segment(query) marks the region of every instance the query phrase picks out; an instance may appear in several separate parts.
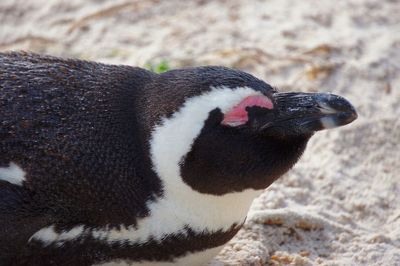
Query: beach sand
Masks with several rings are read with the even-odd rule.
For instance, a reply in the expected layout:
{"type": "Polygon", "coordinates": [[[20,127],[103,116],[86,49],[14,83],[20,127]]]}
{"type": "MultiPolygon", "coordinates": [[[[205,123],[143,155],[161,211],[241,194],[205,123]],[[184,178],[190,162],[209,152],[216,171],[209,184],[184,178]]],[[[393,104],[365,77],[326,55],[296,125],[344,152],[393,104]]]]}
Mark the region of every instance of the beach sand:
{"type": "Polygon", "coordinates": [[[253,204],[244,227],[210,265],[400,265],[400,140],[400,1],[323,0],[317,1],[272,0],[268,1],[209,1],[205,0],[187,1],[93,1],[80,0],[58,1],[39,0],[31,1],[17,1],[1,0],[0,5],[0,50],[26,50],[66,57],[75,57],[103,62],[142,66],[159,63],[164,58],[173,68],[209,64],[233,67],[248,71],[283,91],[312,91],[331,92],[344,96],[354,104],[359,114],[358,120],[342,128],[319,132],[312,138],[302,159],[292,170],[266,190],[253,204]]]}

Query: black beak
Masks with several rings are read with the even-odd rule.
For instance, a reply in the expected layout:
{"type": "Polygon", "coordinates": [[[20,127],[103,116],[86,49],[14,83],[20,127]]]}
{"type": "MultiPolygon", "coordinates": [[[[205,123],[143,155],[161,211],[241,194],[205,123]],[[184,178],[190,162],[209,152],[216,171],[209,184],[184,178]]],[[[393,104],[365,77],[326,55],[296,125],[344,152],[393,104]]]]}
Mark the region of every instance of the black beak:
{"type": "Polygon", "coordinates": [[[350,123],[358,117],[354,107],[344,98],[333,94],[323,93],[296,93],[290,92],[288,93],[275,93],[273,96],[275,102],[274,111],[269,113],[263,122],[258,119],[258,125],[262,124],[261,129],[266,132],[275,133],[286,135],[313,134],[315,131],[342,126],[350,123]]]}

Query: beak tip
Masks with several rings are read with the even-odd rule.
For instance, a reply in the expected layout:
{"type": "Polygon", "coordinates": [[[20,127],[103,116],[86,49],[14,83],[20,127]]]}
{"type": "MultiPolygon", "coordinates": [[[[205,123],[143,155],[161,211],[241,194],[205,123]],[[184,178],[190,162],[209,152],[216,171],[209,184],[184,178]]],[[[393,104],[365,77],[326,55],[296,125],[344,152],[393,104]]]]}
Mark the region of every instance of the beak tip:
{"type": "Polygon", "coordinates": [[[342,97],[337,95],[321,93],[317,99],[317,102],[320,108],[321,113],[328,115],[321,118],[321,123],[324,129],[331,128],[342,126],[348,124],[352,122],[358,118],[358,114],[353,106],[349,101],[342,97]]]}
{"type": "Polygon", "coordinates": [[[353,106],[352,105],[351,116],[350,115],[351,119],[349,122],[349,123],[357,119],[358,118],[358,114],[353,106]]]}

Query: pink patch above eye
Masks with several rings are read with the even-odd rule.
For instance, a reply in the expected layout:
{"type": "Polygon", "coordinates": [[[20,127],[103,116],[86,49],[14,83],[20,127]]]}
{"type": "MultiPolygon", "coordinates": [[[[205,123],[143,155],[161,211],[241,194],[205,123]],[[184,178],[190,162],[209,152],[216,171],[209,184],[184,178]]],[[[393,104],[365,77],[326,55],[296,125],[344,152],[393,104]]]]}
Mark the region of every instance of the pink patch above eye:
{"type": "Polygon", "coordinates": [[[273,104],[272,102],[268,97],[260,95],[256,95],[254,96],[249,96],[247,97],[238,104],[236,105],[224,115],[224,118],[222,122],[223,125],[236,126],[242,125],[246,123],[248,120],[248,114],[246,110],[247,107],[256,106],[269,109],[273,109],[273,104]]]}

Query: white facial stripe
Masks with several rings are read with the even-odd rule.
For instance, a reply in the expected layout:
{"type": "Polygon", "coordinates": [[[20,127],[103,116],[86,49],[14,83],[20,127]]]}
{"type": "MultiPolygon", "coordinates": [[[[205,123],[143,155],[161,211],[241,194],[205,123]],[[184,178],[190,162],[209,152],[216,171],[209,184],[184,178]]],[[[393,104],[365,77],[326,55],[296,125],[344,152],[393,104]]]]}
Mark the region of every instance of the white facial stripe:
{"type": "Polygon", "coordinates": [[[167,191],[174,191],[179,194],[183,185],[180,175],[180,168],[179,164],[182,158],[189,152],[194,141],[199,134],[210,111],[216,108],[220,108],[223,113],[225,113],[242,100],[251,95],[261,95],[261,93],[247,87],[243,87],[234,89],[224,87],[220,87],[197,97],[189,99],[179,111],[174,114],[172,118],[163,120],[161,124],[154,129],[151,141],[151,156],[154,170],[162,180],[167,191]],[[175,186],[179,185],[179,189],[175,186]]]}
{"type": "Polygon", "coordinates": [[[25,181],[25,177],[26,173],[24,172],[22,168],[15,164],[16,163],[11,162],[9,165],[9,167],[0,167],[0,180],[4,180],[17,185],[22,185],[22,182],[25,181]]]}
{"type": "MultiPolygon", "coordinates": [[[[208,93],[189,99],[170,119],[163,119],[161,124],[154,129],[151,140],[151,157],[154,169],[160,178],[164,188],[164,196],[160,199],[147,203],[151,215],[138,220],[137,226],[121,226],[119,230],[106,227],[98,229],[86,229],[81,233],[88,234],[97,239],[110,242],[121,241],[129,241],[133,243],[145,243],[150,237],[159,242],[169,234],[186,233],[185,228],[188,224],[196,233],[207,232],[214,232],[220,230],[228,230],[234,224],[240,224],[244,221],[251,203],[261,192],[251,189],[219,196],[199,193],[184,183],[180,175],[180,168],[179,164],[182,158],[189,152],[194,141],[199,134],[211,110],[218,108],[225,112],[248,96],[262,94],[246,87],[233,89],[224,87],[220,88],[214,88],[208,93]]],[[[42,234],[52,226],[37,232],[32,238],[46,242],[54,242],[61,241],[60,236],[48,233],[42,234]]],[[[74,229],[64,233],[63,241],[74,239],[80,235],[72,233],[74,229]]]]}

